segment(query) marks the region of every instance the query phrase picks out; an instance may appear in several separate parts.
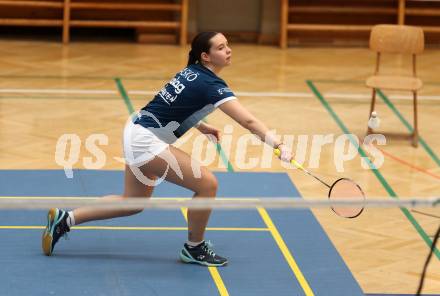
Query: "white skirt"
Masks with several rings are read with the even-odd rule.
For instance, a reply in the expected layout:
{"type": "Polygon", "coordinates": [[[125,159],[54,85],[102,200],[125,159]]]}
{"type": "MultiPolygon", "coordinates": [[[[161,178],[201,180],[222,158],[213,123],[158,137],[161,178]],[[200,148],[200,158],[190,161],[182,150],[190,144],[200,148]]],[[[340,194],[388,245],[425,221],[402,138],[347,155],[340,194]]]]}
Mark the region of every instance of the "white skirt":
{"type": "Polygon", "coordinates": [[[160,139],[153,133],[148,129],[138,124],[135,124],[129,119],[124,129],[123,143],[124,149],[124,155],[126,163],[131,166],[140,166],[146,163],[155,157],[163,151],[168,148],[169,144],[166,143],[160,139]]]}

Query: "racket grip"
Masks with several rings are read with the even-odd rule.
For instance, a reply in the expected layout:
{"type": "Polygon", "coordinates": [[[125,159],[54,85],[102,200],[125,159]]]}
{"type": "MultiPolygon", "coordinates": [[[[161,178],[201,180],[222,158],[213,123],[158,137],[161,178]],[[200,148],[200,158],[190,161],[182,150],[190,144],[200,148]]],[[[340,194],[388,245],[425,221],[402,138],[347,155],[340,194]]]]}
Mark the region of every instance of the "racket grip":
{"type": "MultiPolygon", "coordinates": [[[[301,164],[299,164],[296,160],[292,158],[290,162],[293,165],[299,169],[304,170],[304,169],[301,164]]],[[[281,151],[277,148],[274,149],[274,154],[278,157],[280,157],[281,153],[281,151]]]]}

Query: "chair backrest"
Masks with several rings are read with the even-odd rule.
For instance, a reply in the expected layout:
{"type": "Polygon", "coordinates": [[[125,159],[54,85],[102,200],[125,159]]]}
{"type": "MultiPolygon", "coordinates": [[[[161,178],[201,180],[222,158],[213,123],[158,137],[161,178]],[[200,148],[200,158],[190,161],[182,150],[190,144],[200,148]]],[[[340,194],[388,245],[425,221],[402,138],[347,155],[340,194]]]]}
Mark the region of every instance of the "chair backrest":
{"type": "Polygon", "coordinates": [[[424,34],[423,29],[419,27],[400,25],[377,25],[372,28],[370,39],[370,49],[377,52],[384,53],[421,54],[424,49],[424,34]]]}

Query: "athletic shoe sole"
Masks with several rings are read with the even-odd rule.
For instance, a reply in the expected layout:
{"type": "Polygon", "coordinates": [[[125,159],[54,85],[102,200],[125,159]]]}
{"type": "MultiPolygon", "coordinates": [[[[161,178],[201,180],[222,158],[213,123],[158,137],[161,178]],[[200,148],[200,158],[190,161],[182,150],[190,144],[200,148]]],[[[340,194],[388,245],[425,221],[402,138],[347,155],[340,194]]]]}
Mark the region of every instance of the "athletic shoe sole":
{"type": "Polygon", "coordinates": [[[47,256],[51,256],[53,249],[52,251],[53,234],[55,221],[57,221],[58,217],[58,213],[57,209],[53,208],[49,210],[47,217],[47,225],[42,237],[42,245],[43,253],[47,256]]]}

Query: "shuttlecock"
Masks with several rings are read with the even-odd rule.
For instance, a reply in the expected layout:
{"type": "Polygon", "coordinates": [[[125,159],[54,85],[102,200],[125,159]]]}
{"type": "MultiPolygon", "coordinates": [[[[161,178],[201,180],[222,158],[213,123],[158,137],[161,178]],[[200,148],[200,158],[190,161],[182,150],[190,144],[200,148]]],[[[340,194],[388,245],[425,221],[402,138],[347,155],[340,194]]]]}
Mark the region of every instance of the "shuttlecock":
{"type": "Polygon", "coordinates": [[[368,122],[368,124],[369,128],[374,129],[378,128],[380,124],[380,120],[378,116],[376,111],[373,111],[371,114],[370,118],[368,122]]]}

